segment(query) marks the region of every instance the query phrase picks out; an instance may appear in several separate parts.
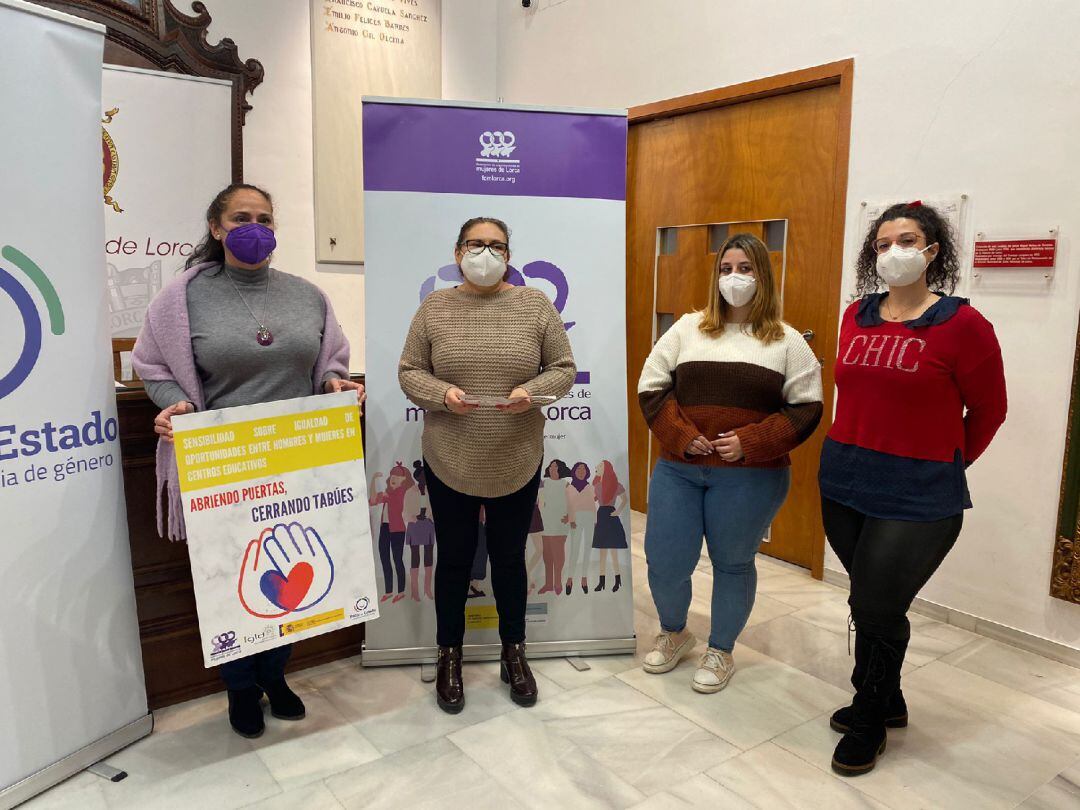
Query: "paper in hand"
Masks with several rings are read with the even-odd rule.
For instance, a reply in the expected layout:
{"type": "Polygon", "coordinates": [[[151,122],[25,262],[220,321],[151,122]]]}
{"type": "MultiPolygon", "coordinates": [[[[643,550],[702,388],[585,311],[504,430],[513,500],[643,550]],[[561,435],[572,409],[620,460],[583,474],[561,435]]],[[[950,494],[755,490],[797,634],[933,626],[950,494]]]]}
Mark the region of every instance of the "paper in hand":
{"type": "MultiPolygon", "coordinates": [[[[484,407],[508,406],[521,402],[523,398],[496,397],[494,396],[476,396],[465,394],[461,397],[461,401],[470,405],[477,405],[484,407]]],[[[558,399],[553,396],[532,396],[531,401],[535,404],[550,404],[558,399]]]]}

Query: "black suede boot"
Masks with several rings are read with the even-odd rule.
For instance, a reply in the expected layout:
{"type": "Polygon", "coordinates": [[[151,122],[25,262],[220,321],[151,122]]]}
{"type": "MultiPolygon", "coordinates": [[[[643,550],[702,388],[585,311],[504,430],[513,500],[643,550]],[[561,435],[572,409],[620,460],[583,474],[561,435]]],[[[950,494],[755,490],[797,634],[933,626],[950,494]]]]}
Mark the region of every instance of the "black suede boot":
{"type": "Polygon", "coordinates": [[[303,719],[306,715],[306,709],[301,699],[290,688],[282,677],[280,680],[260,685],[267,695],[270,705],[272,716],[278,719],[294,721],[303,719]]]}
{"type": "Polygon", "coordinates": [[[900,670],[906,645],[872,636],[865,636],[865,646],[856,645],[856,656],[861,652],[864,657],[864,675],[853,702],[849,729],[837,745],[832,760],[833,771],[844,776],[854,776],[871,771],[886,748],[887,736],[885,721],[889,699],[899,688],[900,670]]]}
{"type": "Polygon", "coordinates": [[[236,733],[247,738],[258,738],[264,733],[265,727],[261,702],[263,691],[256,685],[238,690],[228,690],[229,721],[231,726],[236,733]]]}
{"type": "MultiPolygon", "coordinates": [[[[887,701],[884,721],[885,727],[895,729],[907,727],[909,721],[906,701],[900,688],[887,701]]],[[[843,734],[850,730],[854,711],[854,707],[850,705],[839,709],[830,717],[830,725],[833,730],[843,734]]]]}
{"type": "Polygon", "coordinates": [[[593,591],[600,592],[605,590],[605,579],[606,579],[605,575],[600,575],[598,584],[593,591]]]}
{"type": "MultiPolygon", "coordinates": [[[[908,715],[906,703],[900,687],[889,697],[886,704],[884,721],[886,728],[902,728],[908,726],[908,715]]],[[[867,641],[864,635],[858,634],[855,641],[855,664],[852,676],[852,684],[857,690],[865,677],[865,664],[868,659],[867,641]]],[[[853,719],[853,706],[849,705],[834,712],[830,719],[830,725],[832,729],[840,733],[845,733],[850,730],[853,719]]]]}
{"type": "Polygon", "coordinates": [[[621,587],[621,575],[616,573],[614,585],[612,589],[612,593],[617,592],[621,587]]]}

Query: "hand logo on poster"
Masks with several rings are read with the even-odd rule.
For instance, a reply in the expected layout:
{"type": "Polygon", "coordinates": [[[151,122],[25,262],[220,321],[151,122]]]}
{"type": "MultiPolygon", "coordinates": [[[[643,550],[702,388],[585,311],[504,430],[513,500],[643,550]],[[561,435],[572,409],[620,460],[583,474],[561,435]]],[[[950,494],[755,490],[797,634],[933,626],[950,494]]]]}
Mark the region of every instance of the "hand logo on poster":
{"type": "Polygon", "coordinates": [[[261,618],[279,618],[289,613],[305,611],[322,601],[332,588],[335,575],[334,565],[323,541],[315,529],[294,522],[287,525],[278,524],[261,532],[259,538],[251,541],[245,550],[238,586],[238,594],[242,605],[251,615],[261,618]]]}

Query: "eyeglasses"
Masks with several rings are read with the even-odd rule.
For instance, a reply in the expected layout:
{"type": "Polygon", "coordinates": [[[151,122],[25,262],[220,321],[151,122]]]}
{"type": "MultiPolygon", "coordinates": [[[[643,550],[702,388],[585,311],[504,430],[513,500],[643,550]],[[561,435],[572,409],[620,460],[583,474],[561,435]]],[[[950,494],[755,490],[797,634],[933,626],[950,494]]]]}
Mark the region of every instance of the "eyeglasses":
{"type": "Polygon", "coordinates": [[[494,241],[487,244],[481,240],[467,240],[458,246],[471,255],[480,255],[486,248],[495,256],[505,259],[508,256],[509,248],[505,242],[494,241]]]}
{"type": "Polygon", "coordinates": [[[894,242],[902,248],[908,249],[918,247],[919,242],[924,238],[917,234],[909,232],[900,234],[894,241],[886,238],[878,239],[873,242],[874,253],[881,254],[888,252],[894,242]]]}

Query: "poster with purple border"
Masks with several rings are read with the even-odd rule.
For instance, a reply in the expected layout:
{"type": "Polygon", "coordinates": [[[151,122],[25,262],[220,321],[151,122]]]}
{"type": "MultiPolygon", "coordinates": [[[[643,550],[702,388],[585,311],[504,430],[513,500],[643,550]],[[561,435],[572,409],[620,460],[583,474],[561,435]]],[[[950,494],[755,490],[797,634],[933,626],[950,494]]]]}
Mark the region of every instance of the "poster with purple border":
{"type": "MultiPolygon", "coordinates": [[[[363,111],[366,333],[370,518],[380,592],[381,619],[368,625],[363,661],[367,665],[434,661],[436,650],[431,561],[438,563],[438,537],[431,556],[409,543],[429,530],[423,480],[413,473],[420,464],[424,412],[407,400],[397,384],[397,366],[408,327],[421,300],[433,291],[457,285],[462,280],[452,253],[460,224],[474,216],[498,217],[512,228],[510,283],[535,287],[549,296],[562,317],[579,367],[576,383],[566,398],[545,406],[545,466],[566,471],[543,477],[537,509],[545,528],[530,535],[526,551],[529,583],[527,636],[532,656],[631,653],[635,650],[630,552],[625,341],[625,184],[627,124],[625,112],[527,108],[499,105],[364,98],[363,111]],[[405,498],[385,497],[388,488],[406,487],[405,498]]],[[[499,637],[482,521],[466,612],[466,657],[497,656],[499,637]]]]}

